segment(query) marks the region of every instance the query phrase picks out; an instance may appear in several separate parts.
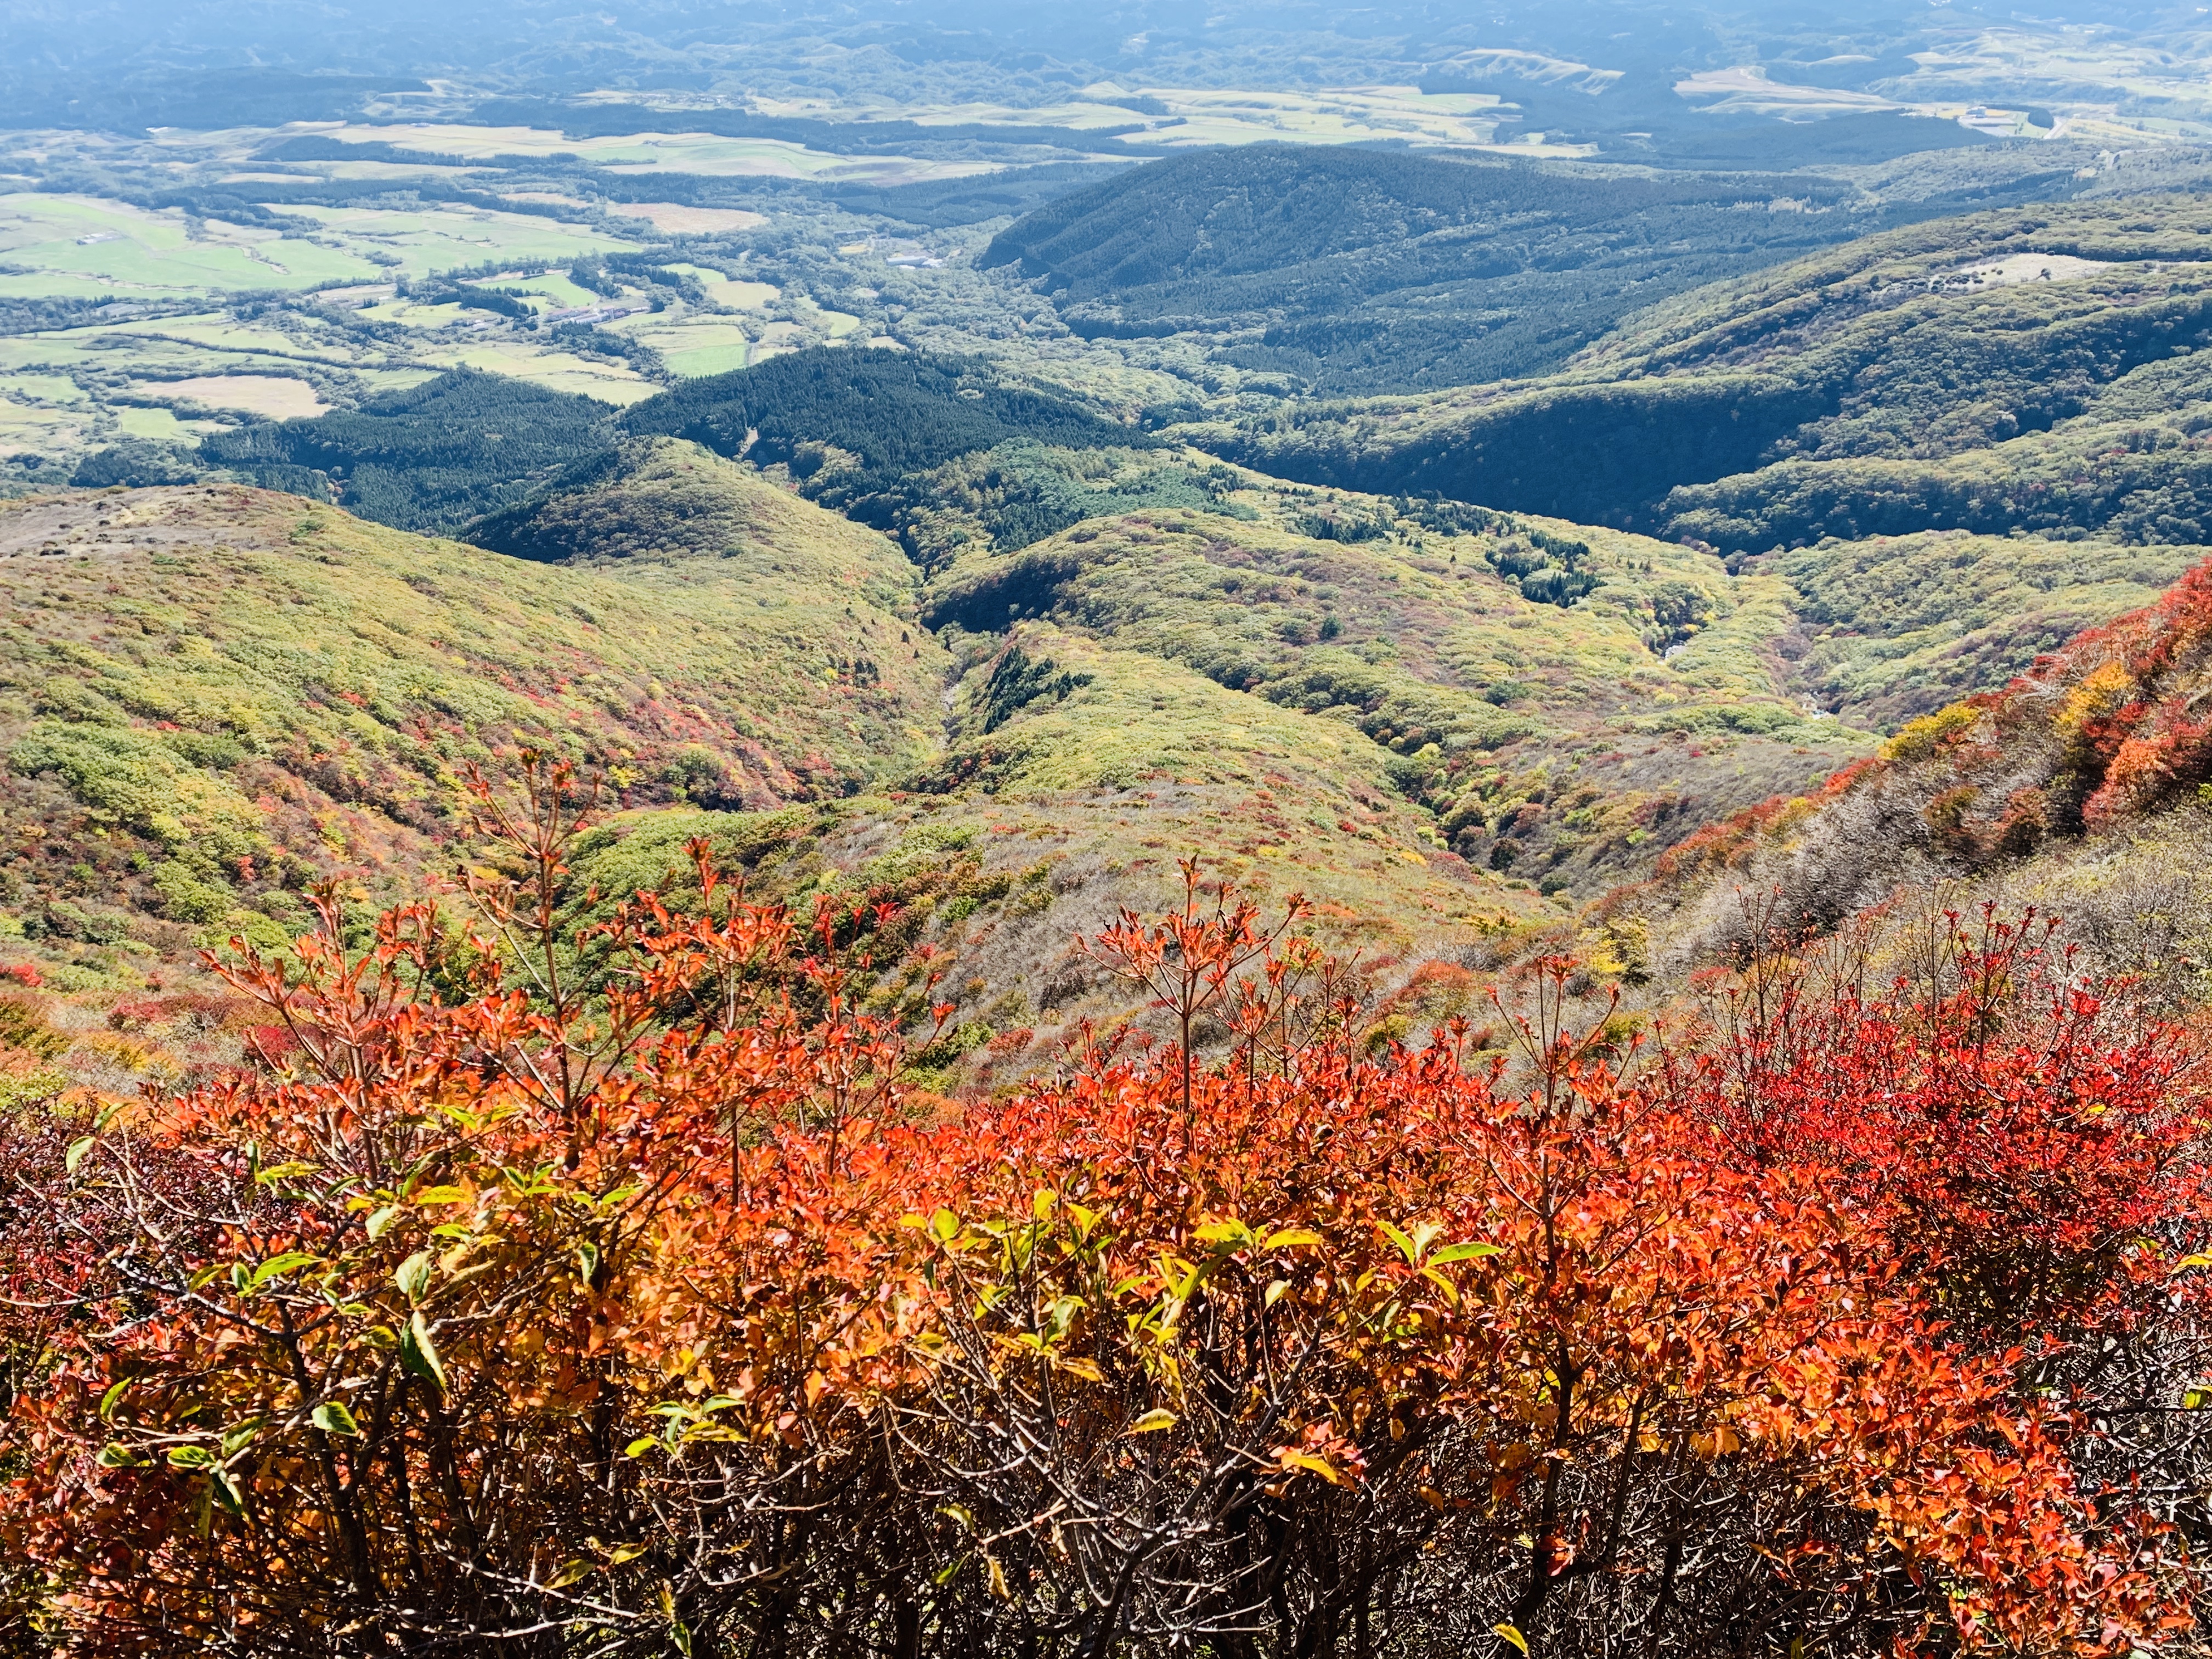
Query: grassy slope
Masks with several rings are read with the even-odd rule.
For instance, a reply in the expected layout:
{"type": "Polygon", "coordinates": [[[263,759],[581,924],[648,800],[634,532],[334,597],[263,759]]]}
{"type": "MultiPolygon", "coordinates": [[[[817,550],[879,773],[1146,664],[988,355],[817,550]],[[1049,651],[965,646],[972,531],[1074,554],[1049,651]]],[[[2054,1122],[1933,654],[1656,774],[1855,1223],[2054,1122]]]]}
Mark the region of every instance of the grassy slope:
{"type": "MultiPolygon", "coordinates": [[[[1865,750],[1865,737],[1805,714],[1777,688],[1765,648],[1788,623],[1781,583],[1761,578],[1730,580],[1712,557],[1627,535],[1553,524],[1589,538],[1601,586],[1573,609],[1528,603],[1483,556],[1501,534],[1445,536],[1401,522],[1390,538],[1346,544],[1201,514],[1153,512],[1091,521],[1011,556],[973,552],[931,584],[924,613],[931,621],[981,630],[1025,617],[1176,665],[1314,721],[1365,734],[1401,792],[1436,812],[1435,835],[1474,860],[1559,887],[1619,879],[1698,823],[1783,787],[1800,787],[1865,750]],[[1698,593],[1711,622],[1669,662],[1649,645],[1654,597],[1662,590],[1698,593]]],[[[1087,763],[1125,781],[1139,763],[1119,756],[1152,738],[1109,715],[1095,721],[1082,745],[1087,763]]],[[[1336,501],[1331,511],[1384,514],[1385,503],[1336,501]]],[[[955,754],[981,753],[992,739],[974,738],[955,754]]]]}
{"type": "Polygon", "coordinates": [[[2172,1010],[2199,1006],[2212,979],[2203,942],[2211,921],[2212,742],[2199,713],[2212,689],[2212,578],[2199,562],[2159,599],[2074,641],[2002,691],[1979,696],[1910,723],[1874,760],[1798,799],[1776,801],[1706,830],[1669,857],[1653,882],[1609,895],[1604,914],[1634,919],[1663,978],[1678,978],[1765,929],[1826,928],[1874,906],[1875,971],[1926,970],[1929,948],[1986,903],[2013,917],[2032,908],[2054,927],[2085,974],[2130,975],[2135,994],[2172,1010]]]}
{"type": "Polygon", "coordinates": [[[0,511],[0,735],[10,766],[2,811],[15,854],[1,875],[9,915],[98,962],[112,962],[128,933],[171,950],[201,927],[297,918],[296,889],[312,872],[348,867],[411,884],[454,827],[459,769],[471,762],[499,773],[526,743],[601,763],[638,804],[695,798],[737,806],[846,793],[927,752],[945,658],[894,612],[912,579],[889,544],[786,497],[774,504],[807,550],[772,570],[760,556],[617,570],[548,569],[450,543],[423,540],[262,491],[198,488],[13,502],[0,511]]]}
{"type": "Polygon", "coordinates": [[[2198,198],[2160,196],[1984,214],[1887,233],[1653,306],[1547,380],[1334,406],[1190,434],[1255,464],[1376,489],[1437,489],[1498,507],[1573,496],[1593,515],[1644,507],[1665,533],[1765,556],[1749,568],[1783,580],[1801,623],[1780,641],[1790,690],[1858,721],[1888,726],[1981,685],[1995,684],[2075,633],[2142,604],[2179,571],[2212,531],[2212,354],[2193,349],[2212,322],[2212,213],[2198,198]],[[2053,257],[2057,280],[1970,288],[1960,273],[2029,252],[2053,257]]]}
{"type": "Polygon", "coordinates": [[[1774,574],[1796,589],[1799,623],[1778,647],[1790,661],[1787,683],[1851,724],[1887,731],[1974,690],[2002,684],[2080,632],[2148,604],[2203,554],[2202,547],[2130,546],[1938,532],[1801,548],[1756,561],[1748,568],[1774,574]]]}
{"type": "MultiPolygon", "coordinates": [[[[701,834],[756,871],[753,890],[798,895],[890,892],[915,918],[904,944],[934,947],[935,999],[954,1005],[953,1028],[927,1060],[950,1081],[988,1085],[1042,1063],[1082,1018],[1125,1016],[1135,1000],[1074,942],[1109,925],[1121,907],[1157,911],[1179,892],[1178,860],[1200,856],[1209,879],[1227,877],[1273,910],[1296,891],[1316,902],[1311,930],[1390,984],[1425,962],[1493,958],[1530,927],[1558,925],[1561,909],[1435,845],[1429,816],[1391,786],[1389,752],[1344,723],[1317,720],[1221,687],[1190,670],[1039,622],[1023,622],[999,649],[981,650],[954,691],[955,739],[927,787],[761,816],[667,811],[623,816],[602,830],[580,866],[580,876],[612,892],[648,884],[684,887],[684,841],[701,834]],[[1014,650],[1052,684],[1010,710],[992,684],[1014,650]]],[[[880,1006],[920,1009],[921,966],[911,953],[896,960],[877,995],[880,1006]]]]}

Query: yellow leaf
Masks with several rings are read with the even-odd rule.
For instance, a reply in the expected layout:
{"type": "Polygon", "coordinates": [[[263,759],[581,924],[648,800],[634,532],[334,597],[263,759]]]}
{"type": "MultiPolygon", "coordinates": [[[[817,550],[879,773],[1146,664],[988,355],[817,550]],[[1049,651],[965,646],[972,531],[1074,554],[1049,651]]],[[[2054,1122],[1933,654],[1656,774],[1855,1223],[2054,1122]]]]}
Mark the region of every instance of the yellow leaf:
{"type": "Polygon", "coordinates": [[[996,1598],[1003,1601],[1009,1601],[1012,1599],[1002,1566],[997,1559],[987,1557],[990,1593],[996,1598]]]}
{"type": "Polygon", "coordinates": [[[1271,1250],[1316,1246],[1325,1243],[1322,1235],[1310,1229],[1293,1227],[1277,1231],[1268,1235],[1262,1242],[1262,1248],[1271,1250]]]}
{"type": "Polygon", "coordinates": [[[1527,1641],[1516,1626],[1510,1623],[1501,1623],[1492,1627],[1493,1632],[1527,1656],[1529,1651],[1527,1641]]]}
{"type": "Polygon", "coordinates": [[[1146,1412],[1134,1420],[1126,1432],[1131,1434],[1151,1432],[1176,1427],[1179,1420],[1176,1414],[1163,1408],[1155,1408],[1146,1412]]]}
{"type": "Polygon", "coordinates": [[[1343,1474],[1322,1457],[1285,1448],[1278,1453],[1279,1464],[1286,1470],[1298,1469],[1315,1474],[1333,1485],[1346,1485],[1343,1474]]]}
{"type": "Polygon", "coordinates": [[[1055,1358],[1054,1363],[1056,1369],[1074,1375],[1096,1384],[1103,1384],[1106,1379],[1101,1369],[1091,1360],[1079,1358],[1055,1358]]]}
{"type": "Polygon", "coordinates": [[[1194,1231],[1194,1237],[1200,1243],[1214,1245],[1227,1244],[1240,1246],[1251,1241],[1253,1237],[1249,1230],[1240,1221],[1230,1219],[1201,1224],[1194,1231]]]}

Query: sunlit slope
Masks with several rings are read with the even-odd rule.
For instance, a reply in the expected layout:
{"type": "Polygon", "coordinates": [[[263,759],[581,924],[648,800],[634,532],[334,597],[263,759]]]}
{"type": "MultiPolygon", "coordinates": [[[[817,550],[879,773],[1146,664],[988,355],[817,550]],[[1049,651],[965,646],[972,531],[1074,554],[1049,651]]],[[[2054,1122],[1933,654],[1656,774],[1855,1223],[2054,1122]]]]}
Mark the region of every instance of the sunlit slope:
{"type": "Polygon", "coordinates": [[[526,745],[566,756],[602,772],[625,802],[757,806],[849,793],[931,753],[945,655],[894,609],[904,602],[904,561],[825,514],[806,568],[774,572],[720,558],[611,572],[547,567],[386,529],[281,495],[241,489],[191,488],[20,501],[0,509],[0,744],[5,744],[6,908],[33,931],[113,944],[144,918],[188,925],[297,917],[296,889],[315,875],[343,869],[416,882],[454,830],[467,766],[506,776],[526,745]]]}
{"type": "MultiPolygon", "coordinates": [[[[1357,735],[1371,748],[1401,794],[1430,809],[1437,839],[1475,863],[1553,890],[1620,878],[1698,824],[1783,787],[1800,787],[1867,749],[1872,739],[1804,710],[1777,682],[1770,646],[1790,624],[1786,585],[1769,578],[1731,579],[1713,557],[1642,538],[1556,523],[1452,534],[1402,520],[1390,536],[1342,543],[1200,514],[1152,513],[1094,520],[1011,555],[970,554],[927,589],[926,618],[975,632],[1042,625],[1186,668],[1287,717],[1357,735]],[[1536,533],[1564,539],[1583,537],[1571,559],[1592,587],[1573,606],[1534,602],[1505,574],[1536,533]]],[[[1062,744],[1090,764],[1157,739],[1144,724],[1101,714],[1085,737],[1062,744]]],[[[993,759],[994,734],[955,745],[977,765],[1044,765],[1032,754],[993,759]]],[[[1340,526],[1382,507],[1339,501],[1340,526]]]]}
{"type": "Polygon", "coordinates": [[[623,815],[591,838],[578,875],[611,893],[648,884],[684,890],[687,839],[705,836],[726,860],[747,866],[751,892],[848,902],[889,898],[902,906],[899,953],[880,952],[872,1006],[902,1012],[927,1031],[927,1005],[950,1005],[950,1021],[921,1060],[946,1086],[1008,1081],[1047,1063],[1087,1018],[1111,1024],[1145,1001],[1077,943],[1111,924],[1123,907],[1151,914],[1181,901],[1181,861],[1198,859],[1206,882],[1230,881],[1275,916],[1294,892],[1313,902],[1308,929],[1390,989],[1416,980],[1436,989],[1430,1016],[1484,1012],[1474,971],[1563,921],[1565,906],[1438,845],[1431,816],[1395,786],[1393,754],[1352,727],[1231,690],[1181,665],[1041,622],[1024,622],[981,648],[951,693],[954,740],[940,762],[890,793],[749,815],[672,810],[623,815]]]}
{"type": "Polygon", "coordinates": [[[1706,829],[1668,854],[1651,884],[1612,895],[1607,910],[1644,919],[1661,969],[1701,967],[1762,929],[1830,928],[1872,905],[1918,932],[1922,957],[1893,963],[1899,971],[1925,972],[1927,942],[1945,937],[1942,912],[1972,917],[1986,902],[2007,916],[2033,908],[2060,928],[2059,944],[2076,949],[2073,971],[2130,976],[2130,990],[2174,1007],[2201,1004],[2209,979],[2203,941],[2212,921],[2212,819],[2205,791],[2212,781],[2212,737],[2201,712],[2212,687],[2212,566],[2198,564],[2153,604],[2084,634],[2005,689],[1966,699],[1909,723],[1875,757],[1799,798],[1776,800],[1706,829]]]}
{"type": "Polygon", "coordinates": [[[752,466],[731,462],[690,441],[668,437],[629,439],[601,460],[526,505],[481,520],[468,532],[471,542],[494,551],[536,561],[586,563],[641,575],[648,567],[681,560],[690,574],[770,585],[817,605],[844,601],[854,587],[878,611],[911,607],[917,579],[908,561],[881,534],[778,487],[752,466]]]}

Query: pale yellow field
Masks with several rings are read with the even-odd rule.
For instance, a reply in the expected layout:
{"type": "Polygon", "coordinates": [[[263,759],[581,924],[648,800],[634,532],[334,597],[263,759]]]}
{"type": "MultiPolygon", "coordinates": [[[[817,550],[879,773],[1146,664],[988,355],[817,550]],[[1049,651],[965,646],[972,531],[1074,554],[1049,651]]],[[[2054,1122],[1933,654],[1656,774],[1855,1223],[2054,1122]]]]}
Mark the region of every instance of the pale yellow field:
{"type": "MultiPolygon", "coordinates": [[[[1501,129],[1497,117],[1500,99],[1491,94],[1424,94],[1416,87],[1388,85],[1328,88],[1314,92],[1163,87],[1101,82],[1088,87],[1073,101],[1031,108],[977,103],[919,106],[826,100],[761,100],[763,113],[850,120],[905,118],[924,125],[1046,125],[1102,133],[1097,147],[1103,153],[1134,148],[1179,148],[1271,142],[1349,143],[1397,138],[1419,145],[1446,145],[1569,156],[1589,153],[1587,147],[1528,143],[1514,125],[1501,129]],[[1108,100],[1145,99],[1164,107],[1165,114],[1140,113],[1108,100]],[[1132,125],[1144,130],[1107,138],[1102,131],[1132,125]]],[[[1565,65],[1587,76],[1603,75],[1578,65],[1565,65]]]]}
{"type": "Polygon", "coordinates": [[[212,407],[239,410],[277,420],[319,416],[328,409],[313,386],[301,380],[270,375],[201,376],[178,381],[143,383],[132,390],[150,395],[192,401],[212,407]]]}
{"type": "Polygon", "coordinates": [[[781,140],[726,137],[682,131],[680,112],[665,116],[672,131],[576,140],[550,129],[468,126],[441,124],[333,128],[324,135],[343,143],[377,142],[466,157],[570,153],[620,173],[636,173],[663,168],[672,172],[798,179],[836,178],[864,182],[894,183],[962,176],[993,170],[990,163],[927,161],[904,156],[848,157],[825,154],[781,140]]]}
{"type": "Polygon", "coordinates": [[[82,448],[92,423],[90,408],[63,410],[30,405],[0,390],[0,454],[61,455],[82,448]]]}
{"type": "Polygon", "coordinates": [[[665,235],[712,234],[750,229],[768,222],[764,215],[745,210],[697,207],[672,203],[626,203],[612,205],[609,210],[619,216],[645,219],[665,235]]]}

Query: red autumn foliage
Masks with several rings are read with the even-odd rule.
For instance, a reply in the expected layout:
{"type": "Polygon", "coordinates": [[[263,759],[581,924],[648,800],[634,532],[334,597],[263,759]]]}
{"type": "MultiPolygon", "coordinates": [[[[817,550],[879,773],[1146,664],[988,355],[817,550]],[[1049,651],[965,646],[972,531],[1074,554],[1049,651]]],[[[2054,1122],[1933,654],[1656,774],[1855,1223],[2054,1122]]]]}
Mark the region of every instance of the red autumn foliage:
{"type": "Polygon", "coordinates": [[[242,957],[226,973],[299,1043],[288,1063],[80,1122],[8,1125],[0,1243],[10,1386],[0,1528],[16,1645],[81,1652],[1134,1655],[2128,1653],[2190,1624],[2188,1389],[2199,1364],[2203,1085],[2185,1033],[2120,1019],[2023,933],[1990,922],[1924,984],[1869,986],[1850,957],[1758,955],[1715,993],[1715,1018],[1644,1051],[1565,1024],[1567,963],[1547,966],[1502,1054],[1476,1054],[1456,1022],[1426,1049],[1364,1051],[1352,981],[1311,947],[1198,883],[1164,921],[1127,916],[1093,947],[1158,995],[1180,1039],[1141,1059],[1091,1046],[1009,1100],[924,1121],[905,1108],[902,1033],[866,1011],[867,914],[824,904],[810,920],[733,895],[705,865],[697,915],[641,896],[590,938],[568,930],[561,850],[574,817],[561,776],[493,823],[512,878],[476,883],[474,928],[417,906],[383,918],[370,951],[349,954],[334,908],[290,964],[242,957]]]}

